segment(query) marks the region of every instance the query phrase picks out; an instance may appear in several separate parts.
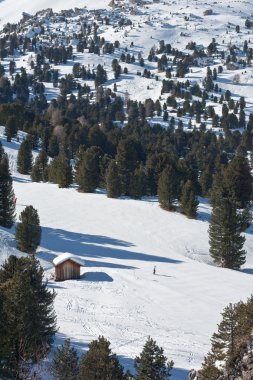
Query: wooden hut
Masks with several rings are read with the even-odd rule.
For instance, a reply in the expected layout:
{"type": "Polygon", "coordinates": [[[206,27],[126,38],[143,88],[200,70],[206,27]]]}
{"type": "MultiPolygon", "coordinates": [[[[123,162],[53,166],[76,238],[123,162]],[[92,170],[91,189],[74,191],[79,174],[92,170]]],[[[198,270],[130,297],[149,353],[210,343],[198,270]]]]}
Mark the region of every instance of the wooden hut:
{"type": "Polygon", "coordinates": [[[64,253],[54,258],[53,262],[55,269],[55,281],[62,281],[72,279],[76,279],[80,278],[80,270],[81,266],[84,266],[84,263],[79,259],[73,255],[72,255],[68,253],[64,253]]]}

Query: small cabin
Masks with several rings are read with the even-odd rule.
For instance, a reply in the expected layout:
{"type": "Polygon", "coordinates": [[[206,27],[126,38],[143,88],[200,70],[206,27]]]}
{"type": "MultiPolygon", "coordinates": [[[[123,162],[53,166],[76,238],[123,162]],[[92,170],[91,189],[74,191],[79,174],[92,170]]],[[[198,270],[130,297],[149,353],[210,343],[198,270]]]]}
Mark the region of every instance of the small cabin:
{"type": "Polygon", "coordinates": [[[80,259],[75,256],[68,253],[64,253],[56,257],[53,261],[53,262],[55,269],[55,281],[62,281],[72,279],[79,279],[80,277],[80,270],[81,266],[84,266],[84,264],[81,259],[80,259]]]}

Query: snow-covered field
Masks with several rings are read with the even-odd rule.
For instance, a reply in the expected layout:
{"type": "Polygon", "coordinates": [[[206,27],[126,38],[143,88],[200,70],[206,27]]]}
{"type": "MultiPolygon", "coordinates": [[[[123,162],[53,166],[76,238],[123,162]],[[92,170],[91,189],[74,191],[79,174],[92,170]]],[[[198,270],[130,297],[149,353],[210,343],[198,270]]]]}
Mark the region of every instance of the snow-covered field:
{"type": "MultiPolygon", "coordinates": [[[[61,343],[68,336],[78,349],[83,350],[91,340],[103,335],[111,341],[113,350],[119,355],[122,363],[127,368],[132,368],[134,357],[139,354],[148,336],[154,338],[165,350],[165,354],[175,362],[173,380],[185,380],[189,369],[199,367],[210,346],[210,338],[220,320],[220,312],[230,302],[236,302],[249,296],[253,287],[253,226],[249,228],[246,234],[247,261],[242,271],[238,272],[214,267],[208,254],[208,223],[211,208],[203,198],[200,203],[198,220],[190,220],[177,213],[169,213],[160,209],[156,199],[137,201],[127,199],[109,200],[102,190],[94,194],[79,194],[75,188],[59,189],[56,185],[31,182],[28,178],[16,173],[16,157],[19,145],[16,141],[7,145],[4,136],[2,142],[9,155],[17,202],[17,217],[25,206],[32,204],[38,210],[43,230],[41,245],[37,255],[45,268],[50,287],[57,292],[55,304],[59,328],[55,344],[61,343]],[[84,260],[83,275],[80,280],[55,283],[50,279],[53,269],[52,260],[64,251],[73,254],[84,260]],[[157,275],[152,274],[155,264],[157,269],[157,275]]],[[[128,51],[142,52],[145,60],[151,47],[162,39],[176,47],[185,48],[187,42],[194,40],[205,46],[214,38],[223,46],[248,39],[253,42],[252,33],[248,35],[244,27],[245,17],[253,12],[252,3],[245,1],[223,1],[221,5],[212,1],[189,0],[178,3],[172,1],[148,6],[142,15],[131,16],[135,26],[126,33],[109,28],[100,34],[109,40],[118,39],[123,46],[129,46],[133,40],[135,45],[128,51]],[[213,8],[214,15],[203,17],[203,10],[213,8]],[[238,34],[234,33],[235,25],[239,25],[244,32],[238,34]]],[[[0,25],[19,20],[23,12],[34,13],[43,8],[51,7],[55,10],[84,5],[91,9],[107,7],[108,1],[73,0],[70,4],[62,0],[20,1],[3,0],[0,4],[0,25]]],[[[157,81],[136,76],[137,65],[121,65],[129,68],[129,75],[122,75],[117,83],[119,93],[129,92],[131,98],[143,101],[150,96],[155,100],[159,97],[162,77],[157,81]]],[[[242,84],[230,87],[234,73],[226,71],[218,77],[219,87],[232,90],[233,96],[245,96],[247,103],[247,111],[252,111],[253,98],[252,89],[253,67],[247,67],[247,72],[240,72],[242,84]]],[[[12,233],[0,228],[1,262],[11,253],[17,253],[12,233]]],[[[97,56],[88,53],[77,55],[77,60],[84,64],[104,64],[108,70],[111,65],[112,56],[97,56]]],[[[207,69],[197,68],[187,75],[193,80],[201,81],[207,69]]],[[[72,71],[71,65],[61,65],[61,75],[72,71]]],[[[17,61],[17,67],[26,66],[28,55],[17,61]]],[[[150,62],[149,70],[157,72],[155,64],[150,62]]]]}
{"type": "MultiPolygon", "coordinates": [[[[134,357],[139,354],[148,336],[153,337],[165,350],[166,355],[175,362],[174,380],[186,380],[188,369],[199,367],[209,348],[209,340],[220,319],[220,312],[230,302],[236,302],[241,299],[245,300],[250,295],[253,285],[253,243],[252,226],[246,233],[247,262],[242,272],[218,268],[211,265],[208,253],[208,221],[210,214],[210,207],[203,199],[200,204],[198,220],[190,220],[180,214],[166,212],[160,209],[156,199],[148,199],[140,201],[125,199],[108,199],[102,191],[95,194],[82,194],[77,192],[75,188],[59,189],[55,184],[31,183],[28,178],[17,174],[13,163],[14,188],[17,198],[17,215],[30,203],[38,210],[42,228],[42,240],[37,255],[45,269],[50,288],[54,289],[57,294],[55,304],[59,328],[55,344],[61,343],[68,336],[78,349],[83,350],[91,340],[103,335],[111,341],[113,350],[119,355],[122,363],[128,368],[132,368],[134,357]],[[55,282],[50,280],[53,269],[52,262],[55,256],[68,251],[84,261],[81,279],[76,281],[55,282]],[[152,275],[154,264],[157,269],[157,275],[152,275]]],[[[12,235],[0,229],[0,238],[3,249],[2,262],[11,253],[15,253],[15,243],[12,235]]],[[[17,153],[16,143],[6,145],[3,137],[5,148],[13,162],[17,153]]]]}

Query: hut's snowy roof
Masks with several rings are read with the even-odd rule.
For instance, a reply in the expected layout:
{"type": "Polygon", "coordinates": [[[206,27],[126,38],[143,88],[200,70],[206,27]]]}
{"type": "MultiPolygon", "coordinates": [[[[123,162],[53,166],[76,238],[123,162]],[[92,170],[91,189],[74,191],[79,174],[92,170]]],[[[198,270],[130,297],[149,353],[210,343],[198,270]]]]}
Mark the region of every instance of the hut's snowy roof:
{"type": "Polygon", "coordinates": [[[69,260],[73,261],[81,266],[84,266],[84,262],[82,260],[71,254],[66,252],[66,253],[61,254],[55,258],[54,258],[53,262],[54,266],[56,266],[68,260],[69,260]]]}

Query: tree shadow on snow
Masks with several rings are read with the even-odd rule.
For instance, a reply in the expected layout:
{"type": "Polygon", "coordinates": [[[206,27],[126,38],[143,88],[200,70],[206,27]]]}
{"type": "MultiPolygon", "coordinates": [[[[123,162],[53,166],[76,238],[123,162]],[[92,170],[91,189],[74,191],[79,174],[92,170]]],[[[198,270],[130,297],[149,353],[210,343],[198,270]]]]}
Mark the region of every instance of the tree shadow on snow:
{"type": "Polygon", "coordinates": [[[187,380],[188,378],[189,371],[185,369],[179,368],[173,368],[172,373],[171,380],[187,380]]]}
{"type": "Polygon", "coordinates": [[[253,268],[244,268],[244,270],[243,268],[241,272],[248,274],[253,275],[253,268]]]}
{"type": "MultiPolygon", "coordinates": [[[[135,246],[132,243],[112,238],[105,236],[84,234],[67,231],[60,229],[54,229],[46,227],[42,227],[42,237],[41,246],[49,251],[57,253],[68,252],[74,255],[77,255],[85,259],[85,266],[94,266],[94,262],[89,263],[89,258],[93,259],[91,260],[106,258],[132,260],[140,261],[159,262],[175,264],[183,263],[180,261],[171,259],[167,257],[153,255],[140,252],[135,252],[122,249],[135,246]]],[[[42,259],[51,260],[55,255],[45,252],[41,252],[42,259]]],[[[97,264],[101,267],[101,262],[97,264]]],[[[113,264],[108,263],[108,267],[113,264]]],[[[114,264],[118,267],[118,264],[114,264]]]]}
{"type": "MultiPolygon", "coordinates": [[[[85,267],[96,267],[100,268],[102,267],[106,268],[125,269],[137,269],[136,267],[127,265],[110,263],[106,262],[93,260],[89,260],[86,258],[85,257],[84,263],[85,267]]],[[[55,257],[56,259],[57,255],[57,254],[46,251],[40,250],[36,252],[36,257],[40,259],[41,260],[48,261],[46,262],[52,263],[55,257]]]]}
{"type": "Polygon", "coordinates": [[[58,284],[59,283],[48,281],[47,284],[47,288],[52,289],[65,289],[65,287],[58,284]]]}
{"type": "Polygon", "coordinates": [[[12,177],[13,181],[15,182],[26,183],[30,183],[32,182],[30,178],[24,178],[13,176],[12,177]]]}
{"type": "Polygon", "coordinates": [[[201,211],[197,213],[197,219],[202,221],[209,222],[211,217],[209,213],[204,211],[201,211]]]}

